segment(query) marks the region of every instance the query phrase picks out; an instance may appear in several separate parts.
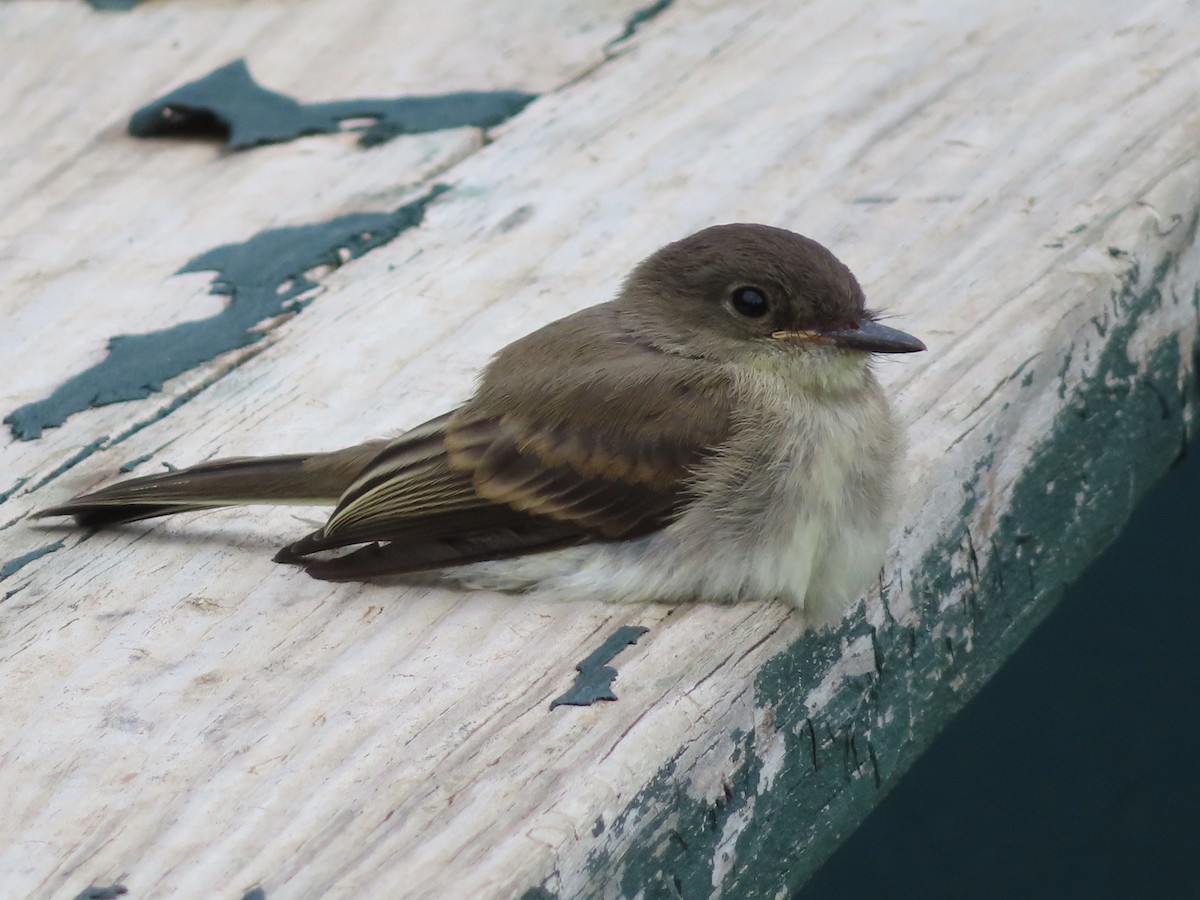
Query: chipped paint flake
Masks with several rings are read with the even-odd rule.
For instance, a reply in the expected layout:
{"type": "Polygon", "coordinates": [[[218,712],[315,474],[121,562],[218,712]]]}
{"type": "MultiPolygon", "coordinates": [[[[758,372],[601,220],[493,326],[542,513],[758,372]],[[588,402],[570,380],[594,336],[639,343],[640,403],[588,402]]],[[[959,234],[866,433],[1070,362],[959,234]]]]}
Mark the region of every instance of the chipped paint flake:
{"type": "Polygon", "coordinates": [[[712,862],[712,884],[714,891],[710,896],[715,900],[721,896],[724,882],[736,859],[736,846],[738,839],[753,819],[756,797],[751,796],[744,805],[729,815],[726,819],[714,852],[712,862]]]}
{"type": "Polygon", "coordinates": [[[810,709],[821,709],[828,705],[835,692],[846,678],[869,674],[875,672],[875,662],[871,639],[869,633],[856,637],[847,643],[841,656],[826,673],[820,684],[809,693],[805,700],[805,705],[810,709]]]}

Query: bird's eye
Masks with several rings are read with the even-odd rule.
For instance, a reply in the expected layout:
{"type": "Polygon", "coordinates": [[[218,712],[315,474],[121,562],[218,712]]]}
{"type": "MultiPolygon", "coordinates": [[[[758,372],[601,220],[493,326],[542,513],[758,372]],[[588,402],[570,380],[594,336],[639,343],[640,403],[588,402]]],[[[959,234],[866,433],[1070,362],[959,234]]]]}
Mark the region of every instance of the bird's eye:
{"type": "Polygon", "coordinates": [[[749,318],[760,318],[768,313],[769,305],[764,293],[753,287],[744,286],[736,289],[732,292],[730,302],[734,311],[740,315],[749,318]]]}

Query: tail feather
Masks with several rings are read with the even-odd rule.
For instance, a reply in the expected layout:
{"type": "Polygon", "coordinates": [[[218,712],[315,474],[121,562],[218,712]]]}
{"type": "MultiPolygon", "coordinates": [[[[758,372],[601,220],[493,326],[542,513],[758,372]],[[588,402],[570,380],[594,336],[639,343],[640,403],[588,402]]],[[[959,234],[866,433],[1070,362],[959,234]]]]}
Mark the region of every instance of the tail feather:
{"type": "Polygon", "coordinates": [[[182,512],[249,504],[334,505],[347,487],[388,442],[376,441],[328,453],[219,460],[172,472],[129,479],[94,492],[80,495],[61,505],[39,511],[33,517],[72,516],[83,527],[100,528],[182,512]]]}

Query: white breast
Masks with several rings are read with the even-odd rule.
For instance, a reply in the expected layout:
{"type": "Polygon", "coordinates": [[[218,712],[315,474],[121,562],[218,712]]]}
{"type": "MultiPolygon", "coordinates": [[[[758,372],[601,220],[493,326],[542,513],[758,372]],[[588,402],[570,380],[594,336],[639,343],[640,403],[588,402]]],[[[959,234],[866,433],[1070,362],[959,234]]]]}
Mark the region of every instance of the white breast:
{"type": "Polygon", "coordinates": [[[881,563],[892,521],[892,472],[898,451],[898,436],[886,401],[870,374],[863,369],[859,390],[834,392],[799,390],[785,381],[728,449],[726,456],[752,461],[740,469],[713,462],[700,499],[664,536],[663,552],[670,555],[672,539],[682,552],[696,590],[708,590],[731,599],[782,599],[805,611],[811,621],[822,624],[839,618],[847,605],[857,599],[881,563]]]}

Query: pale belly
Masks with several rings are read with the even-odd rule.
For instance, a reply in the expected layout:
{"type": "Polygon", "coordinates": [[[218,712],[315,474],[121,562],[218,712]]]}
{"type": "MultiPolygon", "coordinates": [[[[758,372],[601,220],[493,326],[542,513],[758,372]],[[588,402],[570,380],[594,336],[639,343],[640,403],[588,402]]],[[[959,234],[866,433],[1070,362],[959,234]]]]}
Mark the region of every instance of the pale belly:
{"type": "Polygon", "coordinates": [[[879,572],[892,523],[892,472],[898,453],[898,438],[884,398],[873,394],[866,398],[869,408],[811,402],[773,411],[732,439],[725,453],[748,464],[732,468],[715,459],[696,474],[696,497],[675,522],[660,532],[632,541],[590,545],[461,567],[446,575],[472,587],[529,592],[560,599],[638,602],[781,600],[799,609],[816,626],[838,620],[879,572]],[[764,443],[758,430],[769,428],[777,439],[764,443]]]}

